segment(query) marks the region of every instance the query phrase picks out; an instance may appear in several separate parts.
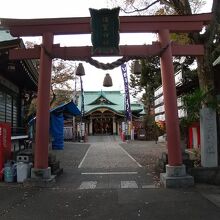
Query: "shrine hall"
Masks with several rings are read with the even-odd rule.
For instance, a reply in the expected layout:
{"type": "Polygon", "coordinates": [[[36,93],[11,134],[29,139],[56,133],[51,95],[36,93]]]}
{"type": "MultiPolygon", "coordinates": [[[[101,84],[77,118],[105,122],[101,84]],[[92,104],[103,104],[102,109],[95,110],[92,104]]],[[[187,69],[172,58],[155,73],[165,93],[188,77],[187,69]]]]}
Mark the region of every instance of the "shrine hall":
{"type": "MultiPolygon", "coordinates": [[[[112,135],[119,134],[119,130],[121,127],[123,121],[125,121],[125,117],[124,94],[120,91],[84,91],[84,113],[83,122],[85,123],[86,129],[89,135],[112,135]]],[[[132,119],[135,121],[139,120],[145,113],[143,104],[134,101],[131,105],[132,119]]],[[[78,108],[81,109],[81,96],[79,96],[78,104],[78,108]]]]}

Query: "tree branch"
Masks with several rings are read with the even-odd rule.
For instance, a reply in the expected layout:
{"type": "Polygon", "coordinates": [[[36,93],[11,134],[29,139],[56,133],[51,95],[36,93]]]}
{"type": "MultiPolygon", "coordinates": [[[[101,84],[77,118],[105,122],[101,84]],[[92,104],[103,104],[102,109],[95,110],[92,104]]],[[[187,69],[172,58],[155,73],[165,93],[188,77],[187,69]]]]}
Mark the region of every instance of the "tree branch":
{"type": "Polygon", "coordinates": [[[52,106],[53,103],[56,99],[56,95],[54,91],[52,86],[51,85],[52,97],[52,98],[50,102],[50,106],[52,106]]]}
{"type": "Polygon", "coordinates": [[[178,15],[187,15],[192,14],[191,8],[189,2],[189,0],[181,0],[183,1],[177,0],[160,0],[160,3],[165,5],[173,9],[177,12],[178,15]]]}
{"type": "Polygon", "coordinates": [[[218,0],[213,0],[213,4],[212,9],[213,18],[210,24],[207,28],[206,33],[205,31],[204,38],[207,46],[209,43],[209,45],[212,44],[215,37],[216,32],[217,34],[220,18],[220,1],[218,0]]]}
{"type": "Polygon", "coordinates": [[[136,10],[130,11],[126,11],[125,9],[121,8],[121,9],[124,13],[128,14],[136,12],[146,11],[148,9],[152,6],[161,1],[159,0],[157,0],[153,2],[145,7],[141,9],[135,8],[137,7],[131,6],[136,10]]]}
{"type": "Polygon", "coordinates": [[[169,7],[174,9],[173,4],[166,0],[160,0],[160,4],[163,4],[169,7]]]}

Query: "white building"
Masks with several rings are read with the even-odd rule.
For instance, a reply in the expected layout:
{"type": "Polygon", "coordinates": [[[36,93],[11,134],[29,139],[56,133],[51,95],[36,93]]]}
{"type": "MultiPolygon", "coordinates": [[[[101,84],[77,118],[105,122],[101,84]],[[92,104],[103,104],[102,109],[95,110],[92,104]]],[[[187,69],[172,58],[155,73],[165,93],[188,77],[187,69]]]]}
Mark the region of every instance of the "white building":
{"type": "MultiPolygon", "coordinates": [[[[161,86],[157,88],[154,92],[154,102],[155,110],[154,108],[155,114],[155,121],[157,122],[161,121],[165,121],[165,115],[164,102],[163,91],[162,84],[161,86]]],[[[183,102],[181,97],[179,97],[177,98],[178,114],[179,118],[185,117],[187,114],[182,107],[183,106],[183,102]]],[[[180,86],[182,83],[182,79],[183,79],[182,75],[182,71],[180,69],[175,75],[175,82],[176,86],[180,86]]]]}

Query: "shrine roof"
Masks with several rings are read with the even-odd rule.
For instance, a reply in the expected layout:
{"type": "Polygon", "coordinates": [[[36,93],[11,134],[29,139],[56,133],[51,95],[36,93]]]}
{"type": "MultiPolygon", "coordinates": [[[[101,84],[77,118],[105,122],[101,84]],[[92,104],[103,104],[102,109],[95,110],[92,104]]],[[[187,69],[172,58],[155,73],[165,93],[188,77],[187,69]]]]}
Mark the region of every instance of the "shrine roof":
{"type": "Polygon", "coordinates": [[[14,61],[9,60],[8,56],[8,52],[10,49],[19,48],[26,48],[22,39],[12,37],[8,31],[0,28],[0,67],[1,75],[18,86],[22,89],[24,90],[37,91],[38,73],[33,60],[21,60],[21,59],[14,61]]]}
{"type": "MultiPolygon", "coordinates": [[[[125,110],[124,101],[124,94],[120,91],[84,91],[84,104],[85,114],[88,114],[99,109],[101,109],[105,108],[118,114],[124,114],[124,108],[125,110]]],[[[143,111],[143,105],[139,103],[131,103],[131,109],[133,113],[138,113],[143,111]]],[[[80,110],[81,108],[81,96],[79,96],[79,101],[78,106],[80,110]]]]}
{"type": "Polygon", "coordinates": [[[2,29],[0,29],[0,43],[2,41],[6,41],[14,39],[16,39],[14,36],[13,38],[9,31],[2,29]]]}

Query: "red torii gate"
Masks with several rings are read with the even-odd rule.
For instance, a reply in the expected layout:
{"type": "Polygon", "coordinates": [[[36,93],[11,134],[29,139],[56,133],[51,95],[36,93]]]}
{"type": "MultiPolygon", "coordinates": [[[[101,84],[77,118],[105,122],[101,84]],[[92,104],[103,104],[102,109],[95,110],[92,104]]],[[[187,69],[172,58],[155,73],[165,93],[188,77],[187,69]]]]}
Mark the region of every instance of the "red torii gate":
{"type": "MultiPolygon", "coordinates": [[[[138,33],[142,32],[151,33],[158,33],[159,37],[159,42],[149,45],[137,45],[120,46],[120,51],[119,56],[132,57],[139,56],[150,56],[159,53],[161,49],[169,45],[162,54],[160,58],[165,110],[167,139],[168,151],[168,163],[167,172],[171,177],[178,169],[182,170],[182,158],[180,144],[180,136],[177,105],[176,98],[176,91],[172,56],[183,56],[187,55],[196,56],[203,56],[204,52],[204,45],[186,45],[170,44],[169,33],[197,32],[201,31],[204,26],[210,22],[212,16],[209,12],[208,14],[202,14],[186,16],[126,16],[120,17],[120,33],[138,33]]],[[[36,119],[36,142],[34,164],[35,170],[48,170],[49,119],[49,107],[51,72],[52,58],[61,58],[67,60],[88,60],[92,55],[92,47],[87,46],[83,47],[61,47],[57,44],[53,44],[53,39],[54,35],[80,34],[87,34],[91,33],[90,18],[86,17],[83,18],[63,18],[41,19],[1,19],[1,25],[9,29],[11,34],[16,37],[25,36],[42,36],[42,46],[29,49],[15,49],[11,50],[9,55],[10,59],[40,59],[40,69],[38,87],[37,116],[36,119]]],[[[48,171],[44,177],[49,178],[48,171]]]]}

